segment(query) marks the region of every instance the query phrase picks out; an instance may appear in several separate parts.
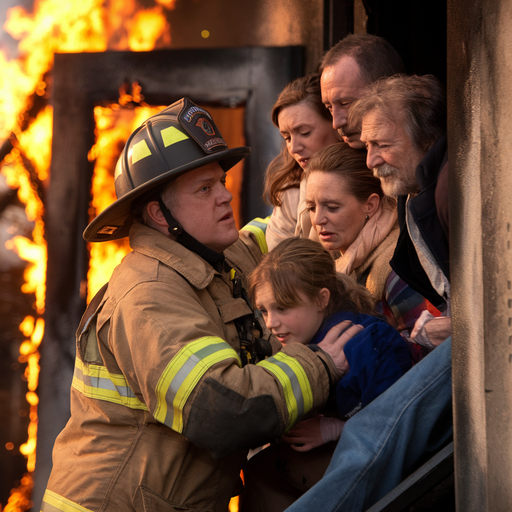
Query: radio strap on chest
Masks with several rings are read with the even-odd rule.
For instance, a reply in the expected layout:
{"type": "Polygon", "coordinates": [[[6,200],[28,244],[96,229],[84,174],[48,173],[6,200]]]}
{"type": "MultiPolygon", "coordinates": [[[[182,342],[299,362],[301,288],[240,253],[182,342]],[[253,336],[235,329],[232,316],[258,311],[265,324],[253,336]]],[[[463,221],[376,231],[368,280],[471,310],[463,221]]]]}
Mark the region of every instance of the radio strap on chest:
{"type": "MultiPolygon", "coordinates": [[[[234,321],[238,332],[240,343],[240,355],[243,367],[247,364],[254,364],[272,355],[272,348],[270,342],[262,338],[263,334],[263,330],[259,319],[252,313],[239,318],[234,321]],[[259,336],[255,336],[255,332],[259,332],[259,336]]],[[[246,291],[243,286],[241,278],[236,275],[236,270],[231,268],[230,276],[233,286],[233,298],[244,298],[252,312],[252,308],[246,291]]]]}

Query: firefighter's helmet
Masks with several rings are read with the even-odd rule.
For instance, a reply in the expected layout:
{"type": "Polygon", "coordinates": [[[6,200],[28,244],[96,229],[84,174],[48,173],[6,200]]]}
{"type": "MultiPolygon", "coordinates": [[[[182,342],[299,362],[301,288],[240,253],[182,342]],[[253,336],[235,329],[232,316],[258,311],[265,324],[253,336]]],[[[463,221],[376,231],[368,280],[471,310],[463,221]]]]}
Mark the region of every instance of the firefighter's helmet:
{"type": "Polygon", "coordinates": [[[86,228],[83,236],[86,241],[95,242],[118,239],[127,236],[134,217],[133,208],[145,198],[150,198],[166,182],[187,172],[213,162],[218,162],[225,172],[251,153],[249,147],[241,147],[229,149],[209,113],[185,97],[145,121],[129,138],[117,163],[115,174],[115,188],[117,200],[97,216],[86,228]]]}

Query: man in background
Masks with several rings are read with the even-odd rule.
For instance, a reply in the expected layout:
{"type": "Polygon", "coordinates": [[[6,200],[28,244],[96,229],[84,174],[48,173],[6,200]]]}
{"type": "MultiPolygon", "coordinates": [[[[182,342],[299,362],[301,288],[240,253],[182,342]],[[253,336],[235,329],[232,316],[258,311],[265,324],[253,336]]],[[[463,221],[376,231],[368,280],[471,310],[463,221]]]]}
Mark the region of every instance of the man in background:
{"type": "Polygon", "coordinates": [[[320,65],[322,101],[331,113],[333,120],[333,127],[338,130],[344,141],[354,148],[363,148],[364,144],[360,142],[359,133],[347,127],[348,111],[351,105],[363,96],[366,87],[382,77],[392,76],[397,73],[405,73],[405,67],[400,57],[393,47],[382,37],[368,34],[350,35],[340,41],[326,53],[320,65]]]}

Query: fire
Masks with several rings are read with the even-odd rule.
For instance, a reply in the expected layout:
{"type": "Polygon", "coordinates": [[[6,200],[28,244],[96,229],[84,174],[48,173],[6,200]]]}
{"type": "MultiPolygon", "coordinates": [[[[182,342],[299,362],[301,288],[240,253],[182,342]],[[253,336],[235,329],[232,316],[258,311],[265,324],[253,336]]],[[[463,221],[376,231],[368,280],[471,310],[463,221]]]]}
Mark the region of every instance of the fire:
{"type": "Polygon", "coordinates": [[[24,275],[25,282],[22,288],[22,292],[35,295],[35,309],[37,317],[27,316],[20,325],[20,330],[26,338],[20,346],[19,362],[26,363],[25,374],[28,389],[26,399],[30,406],[30,419],[27,442],[20,447],[20,451],[27,459],[27,473],[22,479],[21,486],[13,491],[4,511],[25,510],[31,506],[29,498],[33,483],[31,475],[35,468],[35,450],[37,439],[37,411],[38,397],[36,393],[39,371],[39,348],[44,332],[44,323],[42,316],[44,312],[45,302],[46,248],[44,237],[44,225],[42,219],[44,208],[41,198],[48,175],[49,154],[35,150],[39,145],[43,148],[50,146],[51,134],[51,108],[47,107],[31,124],[29,128],[20,134],[13,141],[13,149],[4,160],[2,171],[10,186],[18,189],[18,197],[26,206],[26,216],[35,224],[30,239],[18,235],[6,243],[7,247],[17,252],[20,257],[28,262],[24,275]]]}
{"type": "MultiPolygon", "coordinates": [[[[95,161],[95,165],[92,186],[91,217],[95,217],[116,199],[114,185],[113,171],[120,153],[131,132],[146,119],[164,108],[163,106],[155,107],[143,106],[132,109],[120,108],[119,104],[114,104],[107,107],[96,106],[94,110],[96,125],[96,142],[88,156],[90,161],[95,161]]],[[[90,257],[88,277],[88,302],[94,295],[110,277],[114,269],[130,249],[126,238],[116,241],[90,244],[90,257]]],[[[138,103],[143,100],[138,84],[134,84],[131,95],[126,90],[121,91],[120,104],[125,104],[135,99],[138,103]]]]}
{"type": "MultiPolygon", "coordinates": [[[[18,197],[26,206],[26,214],[34,227],[30,237],[15,237],[9,241],[9,247],[28,263],[24,276],[23,292],[35,295],[34,316],[26,317],[19,327],[25,338],[20,347],[19,361],[26,364],[25,374],[28,390],[25,397],[30,405],[30,422],[27,441],[19,449],[27,459],[27,472],[18,488],[13,490],[4,511],[24,511],[31,507],[30,496],[33,484],[31,475],[35,467],[35,450],[37,439],[37,419],[39,359],[38,348],[44,334],[45,283],[47,255],[43,221],[45,188],[48,181],[51,152],[52,108],[45,105],[51,86],[51,71],[54,53],[99,52],[109,50],[124,50],[141,51],[170,46],[170,31],[165,12],[174,9],[176,0],[156,0],[154,7],[144,9],[134,0],[35,0],[32,12],[18,6],[10,9],[3,29],[18,41],[19,58],[10,61],[4,52],[0,51],[0,67],[3,76],[8,78],[0,82],[0,141],[11,140],[13,148],[1,164],[0,172],[5,175],[9,185],[18,189],[18,197]]],[[[111,254],[112,249],[107,249],[106,257],[115,260],[121,256],[111,254]]],[[[99,167],[103,158],[96,158],[99,167]]]]}
{"type": "Polygon", "coordinates": [[[20,6],[10,8],[4,28],[14,39],[21,41],[18,46],[21,58],[10,62],[4,53],[0,51],[0,67],[4,75],[10,78],[0,83],[1,113],[0,120],[0,137],[3,141],[13,132],[18,134],[23,116],[31,106],[33,94],[43,96],[48,85],[44,77],[52,68],[54,53],[100,52],[108,50],[124,50],[139,51],[170,47],[170,29],[164,12],[174,9],[176,0],[159,0],[153,9],[141,9],[135,0],[69,0],[65,2],[58,0],[35,0],[33,14],[20,6]]]}
{"type": "Polygon", "coordinates": [[[152,49],[147,39],[148,31],[152,34],[153,39],[159,39],[163,34],[167,35],[167,42],[170,43],[170,32],[167,30],[168,26],[166,21],[161,15],[161,7],[156,7],[152,10],[148,10],[137,13],[131,25],[131,31],[129,39],[129,47],[134,51],[146,51],[152,49]]]}
{"type": "Polygon", "coordinates": [[[238,512],[239,508],[239,497],[237,496],[232,498],[231,497],[228,508],[228,512],[238,512]]]}

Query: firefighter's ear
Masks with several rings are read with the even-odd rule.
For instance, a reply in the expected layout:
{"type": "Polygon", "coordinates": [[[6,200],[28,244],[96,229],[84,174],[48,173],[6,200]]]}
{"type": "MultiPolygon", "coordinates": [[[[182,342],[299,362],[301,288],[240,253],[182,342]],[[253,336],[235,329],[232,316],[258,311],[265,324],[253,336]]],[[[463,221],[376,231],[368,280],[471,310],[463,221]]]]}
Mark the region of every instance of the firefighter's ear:
{"type": "Polygon", "coordinates": [[[157,200],[151,201],[146,205],[147,216],[149,221],[148,224],[156,229],[163,228],[167,229],[168,224],[162,211],[157,200]]]}

